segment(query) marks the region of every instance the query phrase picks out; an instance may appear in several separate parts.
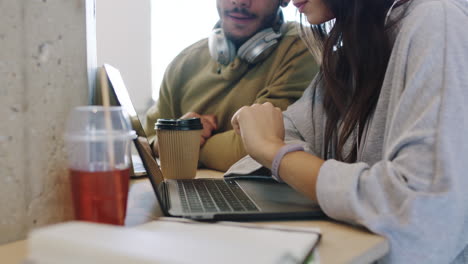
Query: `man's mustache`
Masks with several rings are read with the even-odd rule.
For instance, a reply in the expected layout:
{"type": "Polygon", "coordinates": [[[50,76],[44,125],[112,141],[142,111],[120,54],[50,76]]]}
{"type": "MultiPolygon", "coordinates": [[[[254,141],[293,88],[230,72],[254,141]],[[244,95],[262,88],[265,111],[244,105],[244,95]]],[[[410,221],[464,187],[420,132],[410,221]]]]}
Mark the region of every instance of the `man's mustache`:
{"type": "Polygon", "coordinates": [[[225,15],[230,15],[231,13],[235,13],[244,15],[250,18],[254,18],[257,17],[256,15],[250,12],[245,8],[240,8],[236,7],[231,10],[225,11],[225,15]]]}

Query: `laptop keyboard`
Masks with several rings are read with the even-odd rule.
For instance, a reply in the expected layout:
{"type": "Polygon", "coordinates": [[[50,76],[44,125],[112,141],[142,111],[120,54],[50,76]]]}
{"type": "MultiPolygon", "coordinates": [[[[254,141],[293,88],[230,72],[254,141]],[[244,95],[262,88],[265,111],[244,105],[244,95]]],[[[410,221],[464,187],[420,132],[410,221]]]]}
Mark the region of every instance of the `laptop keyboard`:
{"type": "Polygon", "coordinates": [[[247,195],[246,195],[235,181],[226,181],[207,179],[198,179],[196,180],[178,180],[178,187],[183,209],[186,212],[225,212],[260,211],[257,207],[247,195]]]}

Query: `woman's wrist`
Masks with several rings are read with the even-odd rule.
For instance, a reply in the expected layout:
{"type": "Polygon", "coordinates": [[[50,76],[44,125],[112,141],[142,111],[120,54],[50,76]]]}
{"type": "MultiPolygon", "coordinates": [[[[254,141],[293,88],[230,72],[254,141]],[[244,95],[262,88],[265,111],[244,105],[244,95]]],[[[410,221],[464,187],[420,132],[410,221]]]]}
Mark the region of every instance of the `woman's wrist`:
{"type": "Polygon", "coordinates": [[[274,159],[277,152],[285,145],[287,145],[282,141],[278,141],[276,142],[270,142],[266,144],[265,143],[262,147],[258,149],[256,154],[251,155],[254,159],[265,167],[269,169],[271,169],[272,163],[274,159]]]}
{"type": "Polygon", "coordinates": [[[288,144],[290,145],[285,145],[279,149],[274,158],[271,169],[272,176],[275,180],[279,182],[283,182],[279,173],[280,167],[280,165],[282,161],[284,156],[291,152],[302,151],[304,151],[302,144],[288,144]]]}

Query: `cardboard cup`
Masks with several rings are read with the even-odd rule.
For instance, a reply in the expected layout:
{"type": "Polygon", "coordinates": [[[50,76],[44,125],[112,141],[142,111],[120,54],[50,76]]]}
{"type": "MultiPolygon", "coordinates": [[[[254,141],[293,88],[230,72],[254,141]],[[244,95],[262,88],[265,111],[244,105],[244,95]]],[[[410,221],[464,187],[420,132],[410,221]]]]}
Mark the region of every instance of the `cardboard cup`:
{"type": "Polygon", "coordinates": [[[161,169],[165,179],[191,179],[195,178],[198,165],[202,128],[200,120],[198,118],[194,119],[176,120],[163,119],[159,119],[155,126],[159,147],[159,154],[161,169]],[[174,124],[172,126],[168,124],[174,124]]]}

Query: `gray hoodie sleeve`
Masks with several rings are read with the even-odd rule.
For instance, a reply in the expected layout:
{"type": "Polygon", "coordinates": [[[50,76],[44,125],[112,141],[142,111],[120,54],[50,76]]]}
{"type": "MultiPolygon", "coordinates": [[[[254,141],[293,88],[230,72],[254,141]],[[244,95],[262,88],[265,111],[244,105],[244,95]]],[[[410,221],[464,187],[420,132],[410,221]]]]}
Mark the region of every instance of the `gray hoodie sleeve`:
{"type": "Polygon", "coordinates": [[[467,172],[468,148],[466,137],[468,130],[468,3],[464,0],[415,0],[403,20],[396,38],[381,93],[365,144],[362,148],[362,157],[380,156],[379,160],[371,162],[364,158],[357,163],[349,164],[332,160],[326,161],[320,170],[317,185],[317,193],[320,207],[332,218],[362,225],[374,232],[389,238],[391,249],[390,254],[382,261],[396,263],[440,263],[463,262],[463,251],[468,243],[468,180],[467,172]],[[378,123],[382,133],[371,133],[378,123]],[[369,153],[369,149],[379,149],[381,153],[369,153]]]}
{"type": "MultiPolygon", "coordinates": [[[[309,142],[314,136],[313,130],[310,123],[312,119],[311,114],[312,107],[311,102],[313,92],[314,80],[300,99],[288,107],[286,111],[283,112],[283,118],[285,130],[285,144],[302,144],[306,152],[316,155],[316,151],[309,142]]],[[[224,175],[227,177],[235,175],[247,175],[252,173],[263,167],[261,164],[256,161],[249,155],[247,155],[231,166],[224,175]]]]}

